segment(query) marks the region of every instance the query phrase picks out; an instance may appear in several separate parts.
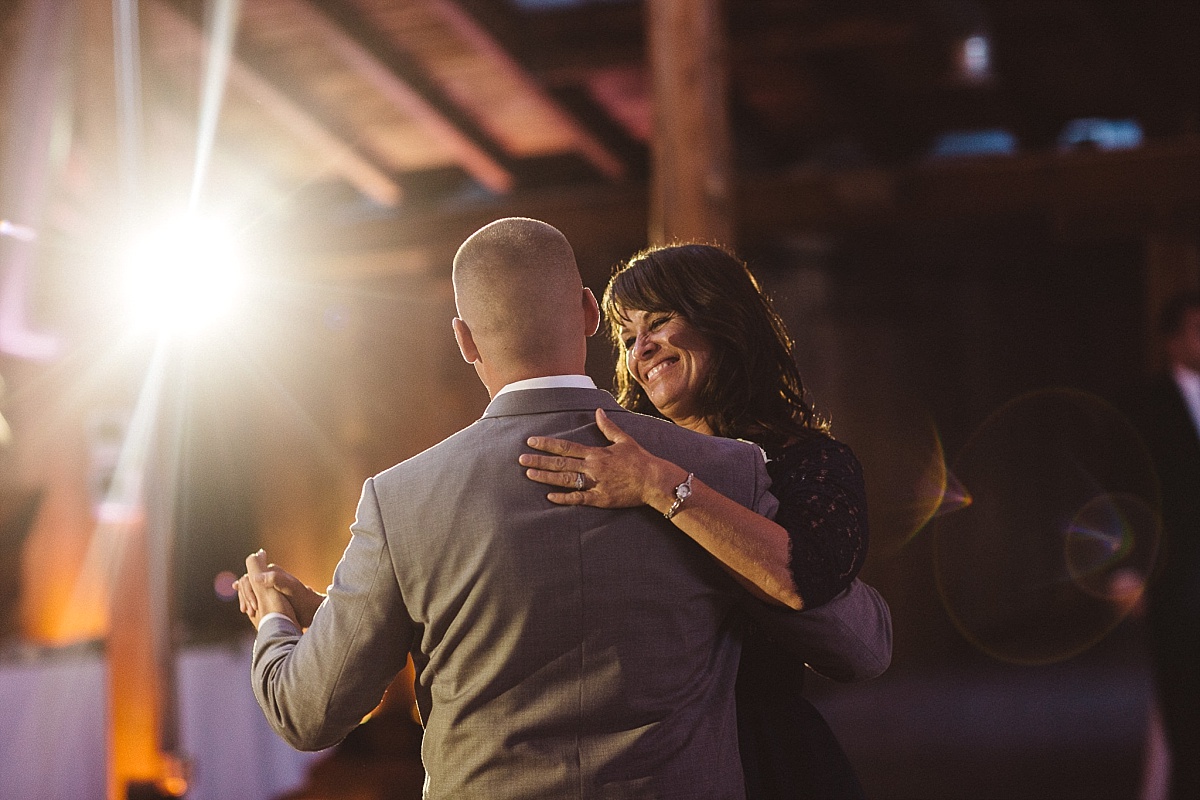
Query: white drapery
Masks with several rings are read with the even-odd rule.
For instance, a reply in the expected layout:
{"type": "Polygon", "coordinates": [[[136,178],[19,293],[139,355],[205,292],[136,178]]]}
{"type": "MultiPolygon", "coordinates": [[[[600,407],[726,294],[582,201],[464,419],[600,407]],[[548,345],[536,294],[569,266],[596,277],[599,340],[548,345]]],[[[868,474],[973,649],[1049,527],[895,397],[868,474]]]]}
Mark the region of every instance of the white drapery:
{"type": "MultiPolygon", "coordinates": [[[[0,662],[0,798],[7,800],[105,800],[107,759],[106,665],[101,653],[53,655],[26,661],[0,662]]],[[[178,655],[177,672],[181,744],[190,765],[188,800],[269,800],[303,784],[310,764],[321,754],[298,753],[289,747],[270,730],[255,701],[250,687],[250,641],[188,648],[178,655]]]]}

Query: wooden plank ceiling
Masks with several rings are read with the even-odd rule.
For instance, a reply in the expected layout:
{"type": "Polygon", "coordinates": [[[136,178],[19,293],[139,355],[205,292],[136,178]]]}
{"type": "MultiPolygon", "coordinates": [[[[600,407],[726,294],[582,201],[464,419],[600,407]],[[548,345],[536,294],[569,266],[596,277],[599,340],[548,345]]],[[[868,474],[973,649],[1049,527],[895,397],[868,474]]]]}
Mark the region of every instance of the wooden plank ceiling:
{"type": "MultiPolygon", "coordinates": [[[[645,65],[644,6],[637,0],[534,3],[529,0],[242,0],[211,168],[210,185],[241,193],[243,203],[292,208],[340,223],[460,213],[465,203],[510,209],[512,200],[539,191],[611,191],[625,197],[646,183],[652,114],[645,65]]],[[[1193,54],[1200,28],[1200,3],[1127,0],[958,0],[729,0],[726,7],[735,167],[742,182],[830,170],[882,170],[890,174],[924,164],[935,138],[949,130],[1003,128],[1013,135],[1022,154],[1043,158],[1069,120],[1086,117],[1138,119],[1150,146],[1193,140],[1200,128],[1200,63],[1193,54]],[[962,64],[964,41],[983,36],[990,59],[981,73],[965,74],[962,64]]],[[[208,17],[214,4],[193,0],[142,0],[143,72],[150,146],[164,174],[183,182],[196,149],[201,82],[213,33],[208,17]]],[[[0,16],[0,68],[10,69],[20,40],[20,2],[4,1],[13,12],[0,16]]],[[[21,113],[10,103],[2,110],[6,121],[21,113]]]]}
{"type": "MultiPolygon", "coordinates": [[[[308,186],[332,179],[343,180],[380,206],[397,206],[406,200],[405,177],[418,184],[423,174],[457,175],[462,186],[474,186],[497,196],[519,187],[522,163],[570,156],[603,180],[620,180],[629,171],[625,162],[572,114],[470,14],[452,0],[253,0],[242,4],[218,143],[268,167],[284,185],[308,186]]],[[[163,93],[176,96],[197,83],[209,39],[203,4],[176,0],[151,0],[143,6],[148,75],[166,86],[163,93]]]]}

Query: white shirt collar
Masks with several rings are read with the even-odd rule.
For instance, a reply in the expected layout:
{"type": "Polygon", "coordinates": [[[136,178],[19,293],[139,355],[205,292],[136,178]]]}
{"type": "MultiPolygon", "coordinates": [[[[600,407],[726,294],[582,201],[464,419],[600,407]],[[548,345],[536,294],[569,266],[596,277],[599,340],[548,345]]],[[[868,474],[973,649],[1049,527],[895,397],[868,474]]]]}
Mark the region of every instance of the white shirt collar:
{"type": "Polygon", "coordinates": [[[1173,368],[1173,375],[1176,383],[1179,388],[1187,406],[1194,426],[1200,436],[1200,374],[1185,366],[1177,364],[1173,368]]]}
{"type": "Polygon", "coordinates": [[[557,388],[574,388],[597,389],[593,379],[586,375],[556,375],[550,376],[538,377],[516,381],[504,386],[496,393],[496,397],[508,392],[532,389],[557,388]]]}

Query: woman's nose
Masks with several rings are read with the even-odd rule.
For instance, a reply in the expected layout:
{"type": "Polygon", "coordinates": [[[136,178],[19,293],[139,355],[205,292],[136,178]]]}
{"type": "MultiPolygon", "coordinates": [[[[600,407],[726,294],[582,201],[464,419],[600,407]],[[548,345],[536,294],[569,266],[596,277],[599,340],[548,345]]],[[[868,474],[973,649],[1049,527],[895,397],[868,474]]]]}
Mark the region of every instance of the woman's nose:
{"type": "Polygon", "coordinates": [[[654,352],[657,345],[648,334],[641,334],[636,338],[633,349],[635,358],[641,359],[654,352]]]}

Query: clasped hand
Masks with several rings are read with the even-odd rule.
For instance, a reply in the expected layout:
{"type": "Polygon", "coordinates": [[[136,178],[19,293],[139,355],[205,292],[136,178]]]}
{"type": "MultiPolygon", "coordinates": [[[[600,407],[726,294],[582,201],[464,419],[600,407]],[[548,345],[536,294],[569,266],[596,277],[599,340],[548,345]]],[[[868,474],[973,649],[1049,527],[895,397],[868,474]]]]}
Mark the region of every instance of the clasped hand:
{"type": "Polygon", "coordinates": [[[534,481],[568,490],[548,493],[547,497],[551,502],[564,505],[586,505],[605,508],[623,508],[640,506],[648,502],[647,489],[654,484],[653,478],[664,462],[648,452],[611,420],[601,408],[596,410],[596,425],[611,444],[607,446],[595,447],[550,437],[531,437],[526,441],[530,447],[553,455],[525,453],[519,457],[519,463],[527,468],[526,475],[534,481]]]}
{"type": "Polygon", "coordinates": [[[268,563],[264,551],[260,550],[246,558],[247,573],[234,583],[238,593],[240,611],[247,616],[257,629],[262,617],[269,613],[281,613],[288,617],[302,629],[310,626],[324,596],[317,592],[277,565],[268,563]]]}

